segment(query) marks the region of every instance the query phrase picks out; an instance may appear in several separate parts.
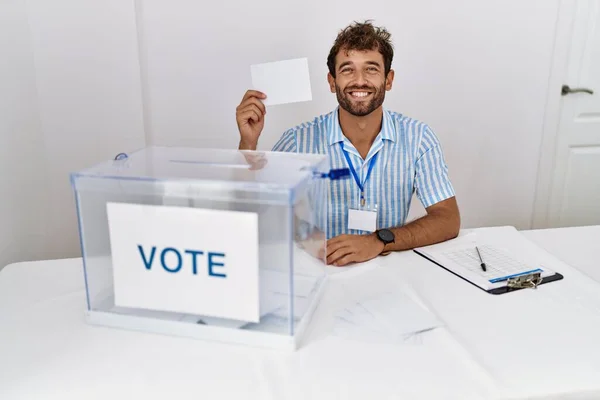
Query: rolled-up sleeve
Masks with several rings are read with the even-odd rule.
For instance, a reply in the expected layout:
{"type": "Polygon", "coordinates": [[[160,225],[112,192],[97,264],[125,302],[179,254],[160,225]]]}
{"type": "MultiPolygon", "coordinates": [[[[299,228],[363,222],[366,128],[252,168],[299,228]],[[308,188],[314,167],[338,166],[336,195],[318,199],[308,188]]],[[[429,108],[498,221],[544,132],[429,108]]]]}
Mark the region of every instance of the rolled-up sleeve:
{"type": "Polygon", "coordinates": [[[424,129],[420,146],[418,152],[415,171],[415,188],[417,197],[425,208],[433,205],[439,202],[455,196],[455,192],[449,177],[448,170],[439,140],[430,128],[427,125],[424,129]]]}

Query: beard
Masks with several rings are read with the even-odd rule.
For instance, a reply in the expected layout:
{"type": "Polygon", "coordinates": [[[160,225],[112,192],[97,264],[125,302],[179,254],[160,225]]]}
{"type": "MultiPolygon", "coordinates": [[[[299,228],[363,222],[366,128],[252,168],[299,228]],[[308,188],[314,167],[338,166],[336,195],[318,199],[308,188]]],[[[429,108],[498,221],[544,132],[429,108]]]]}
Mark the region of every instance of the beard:
{"type": "Polygon", "coordinates": [[[352,115],[360,117],[368,115],[383,104],[385,96],[385,82],[378,88],[371,86],[351,86],[343,90],[336,84],[335,86],[336,90],[336,94],[338,102],[342,108],[352,115]],[[362,91],[369,91],[371,97],[369,101],[364,101],[353,99],[350,92],[355,91],[362,91]]]}

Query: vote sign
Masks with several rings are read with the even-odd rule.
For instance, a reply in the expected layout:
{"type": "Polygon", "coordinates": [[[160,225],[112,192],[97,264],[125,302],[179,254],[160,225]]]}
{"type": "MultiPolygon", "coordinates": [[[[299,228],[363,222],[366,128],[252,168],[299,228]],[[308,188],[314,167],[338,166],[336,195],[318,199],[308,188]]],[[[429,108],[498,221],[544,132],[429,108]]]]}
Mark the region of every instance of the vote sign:
{"type": "Polygon", "coordinates": [[[258,217],[256,213],[182,207],[146,205],[123,203],[107,203],[107,211],[112,258],[115,304],[119,306],[218,317],[259,323],[258,217]]]}

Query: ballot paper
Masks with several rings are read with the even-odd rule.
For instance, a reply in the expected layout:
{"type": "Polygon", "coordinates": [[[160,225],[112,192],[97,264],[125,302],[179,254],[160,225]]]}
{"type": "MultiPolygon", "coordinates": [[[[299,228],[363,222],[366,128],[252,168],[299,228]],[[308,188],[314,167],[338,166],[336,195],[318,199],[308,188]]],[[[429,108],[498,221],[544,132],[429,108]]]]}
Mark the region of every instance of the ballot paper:
{"type": "Polygon", "coordinates": [[[329,276],[335,279],[350,279],[355,277],[372,271],[376,269],[381,268],[381,266],[377,259],[373,259],[367,261],[358,263],[354,263],[341,267],[331,266],[333,265],[327,265],[325,269],[329,276]]]}
{"type": "MultiPolygon", "coordinates": [[[[258,324],[249,324],[241,321],[212,317],[188,315],[176,319],[186,322],[192,322],[207,325],[213,325],[230,328],[236,328],[253,329],[271,324],[274,328],[289,325],[290,284],[290,277],[288,272],[265,269],[260,269],[260,312],[261,318],[258,324]]],[[[322,277],[310,276],[295,274],[294,278],[293,299],[294,319],[301,318],[309,307],[311,298],[321,282],[322,277]]]]}
{"type": "Polygon", "coordinates": [[[405,344],[409,342],[417,335],[434,329],[443,325],[437,317],[421,304],[413,299],[400,289],[365,298],[354,299],[346,306],[338,311],[334,319],[333,334],[342,338],[379,343],[398,344],[405,344]]]}
{"type": "MultiPolygon", "coordinates": [[[[289,315],[290,293],[290,273],[270,270],[260,270],[260,283],[261,287],[260,296],[260,310],[261,318],[266,315],[271,314],[278,316],[287,318],[289,315]]],[[[304,315],[310,304],[310,299],[321,283],[322,277],[306,276],[295,274],[293,280],[294,284],[293,291],[293,300],[294,318],[298,318],[304,315]]]]}
{"type": "Polygon", "coordinates": [[[262,92],[268,97],[263,102],[266,106],[289,103],[308,101],[312,100],[312,96],[308,63],[306,58],[295,59],[251,65],[251,70],[252,84],[254,89],[262,92]]]}

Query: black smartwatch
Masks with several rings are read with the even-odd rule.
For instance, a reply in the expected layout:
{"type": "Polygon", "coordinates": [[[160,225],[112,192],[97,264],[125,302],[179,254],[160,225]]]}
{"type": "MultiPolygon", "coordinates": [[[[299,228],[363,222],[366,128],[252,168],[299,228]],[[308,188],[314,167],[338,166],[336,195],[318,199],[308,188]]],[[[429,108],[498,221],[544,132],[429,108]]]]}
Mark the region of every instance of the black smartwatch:
{"type": "Polygon", "coordinates": [[[395,241],[395,237],[392,231],[388,229],[382,229],[376,231],[376,234],[379,240],[380,240],[386,245],[390,243],[394,243],[395,241]]]}

